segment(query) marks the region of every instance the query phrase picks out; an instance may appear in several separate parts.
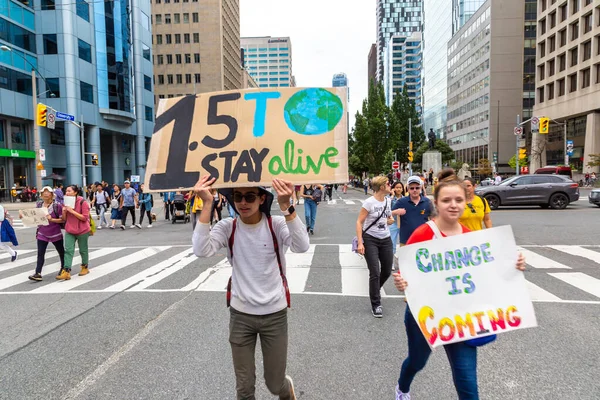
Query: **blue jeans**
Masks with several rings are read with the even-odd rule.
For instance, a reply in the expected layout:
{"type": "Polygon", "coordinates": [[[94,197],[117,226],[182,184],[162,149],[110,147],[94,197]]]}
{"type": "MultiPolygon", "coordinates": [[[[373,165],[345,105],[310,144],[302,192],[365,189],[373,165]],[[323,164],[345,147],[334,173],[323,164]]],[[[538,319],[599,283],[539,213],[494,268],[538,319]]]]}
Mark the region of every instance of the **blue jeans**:
{"type": "MultiPolygon", "coordinates": [[[[477,351],[475,347],[469,346],[463,342],[459,342],[444,346],[451,367],[454,383],[456,389],[460,400],[479,400],[477,380],[477,351]]],[[[420,370],[424,368],[431,353],[431,349],[419,328],[408,306],[407,305],[404,320],[407,335],[408,345],[408,356],[403,362],[398,383],[400,390],[404,393],[410,392],[410,386],[415,376],[420,370]]]]}
{"type": "Polygon", "coordinates": [[[393,252],[395,255],[396,249],[396,248],[399,242],[400,232],[400,228],[398,228],[396,222],[393,223],[393,224],[389,226],[390,235],[393,247],[393,252]]]}
{"type": "Polygon", "coordinates": [[[307,228],[313,230],[315,225],[317,210],[317,203],[311,199],[305,199],[304,207],[305,209],[305,216],[306,224],[307,228]]]}

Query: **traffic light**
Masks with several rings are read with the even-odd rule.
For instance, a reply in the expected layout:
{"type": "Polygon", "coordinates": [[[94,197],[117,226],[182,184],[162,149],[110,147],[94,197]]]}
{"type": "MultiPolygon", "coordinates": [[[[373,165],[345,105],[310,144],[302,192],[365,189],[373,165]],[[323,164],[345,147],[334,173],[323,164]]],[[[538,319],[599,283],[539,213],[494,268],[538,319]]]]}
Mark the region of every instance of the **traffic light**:
{"type": "Polygon", "coordinates": [[[549,122],[550,122],[549,118],[546,118],[544,117],[539,119],[539,133],[542,134],[548,134],[549,132],[549,122]]]}
{"type": "Polygon", "coordinates": [[[37,103],[37,125],[40,126],[46,126],[47,124],[47,106],[41,103],[37,103]]]}
{"type": "Polygon", "coordinates": [[[413,147],[413,142],[411,142],[413,141],[409,142],[409,151],[411,151],[412,153],[413,147]]]}
{"type": "Polygon", "coordinates": [[[413,153],[414,152],[410,151],[408,153],[408,160],[409,162],[413,162],[413,153]]]}
{"type": "Polygon", "coordinates": [[[93,166],[97,166],[99,163],[99,161],[98,154],[92,154],[92,164],[93,166]]]}
{"type": "Polygon", "coordinates": [[[526,152],[526,148],[519,148],[519,160],[522,160],[526,158],[527,156],[526,152]]]}

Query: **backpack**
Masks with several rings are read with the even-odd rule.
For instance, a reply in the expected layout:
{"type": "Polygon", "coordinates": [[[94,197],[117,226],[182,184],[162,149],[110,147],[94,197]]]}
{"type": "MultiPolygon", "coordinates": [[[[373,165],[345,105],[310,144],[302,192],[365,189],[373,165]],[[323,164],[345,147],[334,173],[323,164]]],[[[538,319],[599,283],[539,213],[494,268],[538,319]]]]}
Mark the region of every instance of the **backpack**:
{"type": "Polygon", "coordinates": [[[119,205],[119,200],[121,196],[120,192],[119,195],[111,200],[111,208],[118,209],[120,204],[119,205]]]}
{"type": "Polygon", "coordinates": [[[484,214],[487,210],[487,203],[484,198],[480,197],[482,196],[474,195],[479,198],[482,202],[484,206],[484,214]]]}
{"type": "MultiPolygon", "coordinates": [[[[89,231],[90,236],[93,236],[95,234],[96,230],[96,225],[91,214],[92,213],[89,213],[89,217],[90,233],[89,231]]],[[[85,200],[82,198],[81,202],[79,202],[80,208],[80,213],[82,210],[82,205],[85,200]]]]}
{"type": "MultiPolygon", "coordinates": [[[[285,274],[283,272],[281,259],[278,242],[275,233],[273,229],[272,220],[271,216],[268,216],[267,219],[268,224],[272,237],[280,273],[285,291],[287,303],[287,307],[290,308],[291,306],[291,297],[290,292],[285,274]]],[[[228,241],[228,245],[230,252],[231,256],[232,268],[233,266],[233,248],[235,236],[236,227],[237,223],[237,218],[233,219],[232,231],[228,241]]],[[[230,277],[227,286],[227,294],[226,301],[227,307],[230,307],[232,281],[232,277],[230,277]]]]}

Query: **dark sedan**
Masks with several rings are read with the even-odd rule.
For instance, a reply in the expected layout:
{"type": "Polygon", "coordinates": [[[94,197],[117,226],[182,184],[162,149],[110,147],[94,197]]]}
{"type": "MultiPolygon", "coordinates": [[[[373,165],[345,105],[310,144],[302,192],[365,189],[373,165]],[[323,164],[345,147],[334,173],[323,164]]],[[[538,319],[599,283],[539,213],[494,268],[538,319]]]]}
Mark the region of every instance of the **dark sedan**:
{"type": "Polygon", "coordinates": [[[596,205],[600,207],[600,189],[593,189],[590,194],[588,198],[589,202],[596,205]]]}
{"type": "Polygon", "coordinates": [[[579,185],[567,177],[558,175],[550,175],[534,174],[513,177],[504,181],[500,185],[494,186],[478,187],[475,192],[478,195],[485,198],[488,202],[491,209],[496,209],[500,206],[509,206],[538,205],[544,208],[563,209],[567,207],[569,203],[579,200],[579,185]]]}

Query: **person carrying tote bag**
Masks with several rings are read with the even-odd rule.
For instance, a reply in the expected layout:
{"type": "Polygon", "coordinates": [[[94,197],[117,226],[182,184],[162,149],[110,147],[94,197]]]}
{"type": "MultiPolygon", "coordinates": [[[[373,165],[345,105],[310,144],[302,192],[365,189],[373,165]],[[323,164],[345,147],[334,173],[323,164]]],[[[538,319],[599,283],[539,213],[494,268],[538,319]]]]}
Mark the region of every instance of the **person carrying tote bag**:
{"type": "Polygon", "coordinates": [[[89,259],[88,244],[88,239],[91,233],[90,218],[90,207],[83,197],[77,196],[78,190],[77,185],[67,186],[65,194],[67,196],[75,197],[74,205],[73,207],[65,205],[63,208],[63,218],[65,221],[65,254],[64,267],[60,274],[55,278],[59,280],[71,280],[71,269],[76,242],[78,243],[80,255],[82,260],[81,269],[78,275],[83,276],[89,273],[88,263],[89,259]]]}

